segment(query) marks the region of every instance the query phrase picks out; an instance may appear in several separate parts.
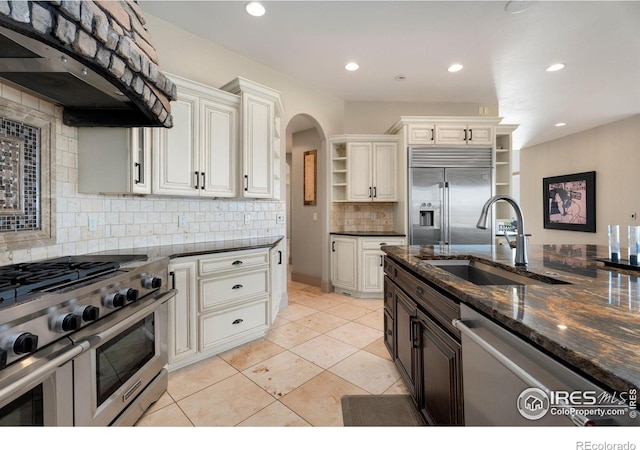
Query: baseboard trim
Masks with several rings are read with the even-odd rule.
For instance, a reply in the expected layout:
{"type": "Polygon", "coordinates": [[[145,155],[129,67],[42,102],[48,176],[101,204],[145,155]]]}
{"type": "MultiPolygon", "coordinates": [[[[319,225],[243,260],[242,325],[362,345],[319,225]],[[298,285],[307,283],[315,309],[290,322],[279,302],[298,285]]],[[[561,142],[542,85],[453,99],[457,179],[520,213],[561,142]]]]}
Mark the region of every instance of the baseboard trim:
{"type": "Polygon", "coordinates": [[[291,271],[291,279],[292,281],[310,285],[312,286],[321,287],[322,283],[322,278],[314,276],[295,272],[291,271]]]}

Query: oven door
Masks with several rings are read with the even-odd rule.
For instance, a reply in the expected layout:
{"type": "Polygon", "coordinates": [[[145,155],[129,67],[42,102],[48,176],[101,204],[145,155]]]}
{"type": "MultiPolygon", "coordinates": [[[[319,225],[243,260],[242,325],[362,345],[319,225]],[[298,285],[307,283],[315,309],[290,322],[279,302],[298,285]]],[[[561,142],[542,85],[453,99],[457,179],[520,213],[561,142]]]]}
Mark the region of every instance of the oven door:
{"type": "Polygon", "coordinates": [[[103,426],[115,424],[129,425],[134,423],[144,412],[149,405],[157,400],[166,389],[167,381],[165,366],[168,362],[167,351],[167,301],[175,295],[175,289],[158,295],[149,295],[109,315],[94,326],[88,327],[71,338],[90,341],[91,349],[74,360],[74,390],[75,426],[103,426]],[[123,415],[127,420],[118,419],[123,415]]]}
{"type": "Polygon", "coordinates": [[[40,350],[0,372],[0,426],[73,426],[73,382],[72,359],[89,348],[88,342],[81,342],[73,346],[68,339],[63,339],[40,350]]]}

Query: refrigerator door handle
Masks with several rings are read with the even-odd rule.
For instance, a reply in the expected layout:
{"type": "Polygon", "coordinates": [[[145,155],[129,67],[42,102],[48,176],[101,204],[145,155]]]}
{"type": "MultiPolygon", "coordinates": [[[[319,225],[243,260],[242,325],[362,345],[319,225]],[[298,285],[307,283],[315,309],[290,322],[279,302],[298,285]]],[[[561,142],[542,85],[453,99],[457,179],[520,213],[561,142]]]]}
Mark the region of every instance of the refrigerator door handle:
{"type": "Polygon", "coordinates": [[[440,243],[444,243],[447,238],[447,222],[448,218],[446,216],[446,210],[447,212],[446,203],[446,196],[445,192],[446,188],[446,182],[439,183],[440,187],[440,232],[440,240],[439,238],[440,243]]]}
{"type": "Polygon", "coordinates": [[[445,199],[446,217],[446,228],[444,236],[445,244],[449,244],[451,242],[451,238],[450,219],[451,215],[449,183],[448,181],[444,181],[444,195],[445,199]]]}

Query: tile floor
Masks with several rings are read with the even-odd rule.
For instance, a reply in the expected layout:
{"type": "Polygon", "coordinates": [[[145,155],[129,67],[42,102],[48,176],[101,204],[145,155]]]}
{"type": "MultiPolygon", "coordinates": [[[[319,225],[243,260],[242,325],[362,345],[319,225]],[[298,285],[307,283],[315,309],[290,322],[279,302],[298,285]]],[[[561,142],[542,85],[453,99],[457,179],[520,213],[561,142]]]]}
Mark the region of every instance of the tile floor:
{"type": "Polygon", "coordinates": [[[315,287],[288,281],[289,306],[280,312],[276,321],[265,337],[169,374],[168,390],[135,425],[140,427],[275,426],[314,427],[343,425],[340,400],[343,395],[364,394],[405,394],[407,391],[383,343],[383,300],[356,299],[334,293],[325,294],[315,287]]]}

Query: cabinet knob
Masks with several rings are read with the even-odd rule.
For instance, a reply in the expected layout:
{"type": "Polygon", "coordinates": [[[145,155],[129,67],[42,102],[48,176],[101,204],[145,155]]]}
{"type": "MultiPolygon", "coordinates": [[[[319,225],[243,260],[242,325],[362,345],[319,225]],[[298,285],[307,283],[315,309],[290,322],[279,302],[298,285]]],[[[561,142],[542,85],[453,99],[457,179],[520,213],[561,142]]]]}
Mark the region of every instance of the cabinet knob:
{"type": "Polygon", "coordinates": [[[423,296],[424,294],[424,289],[420,287],[417,287],[415,290],[416,294],[420,296],[423,296]]]}
{"type": "Polygon", "coordinates": [[[386,334],[390,336],[394,335],[393,334],[392,330],[390,329],[386,331],[386,334]]]}

